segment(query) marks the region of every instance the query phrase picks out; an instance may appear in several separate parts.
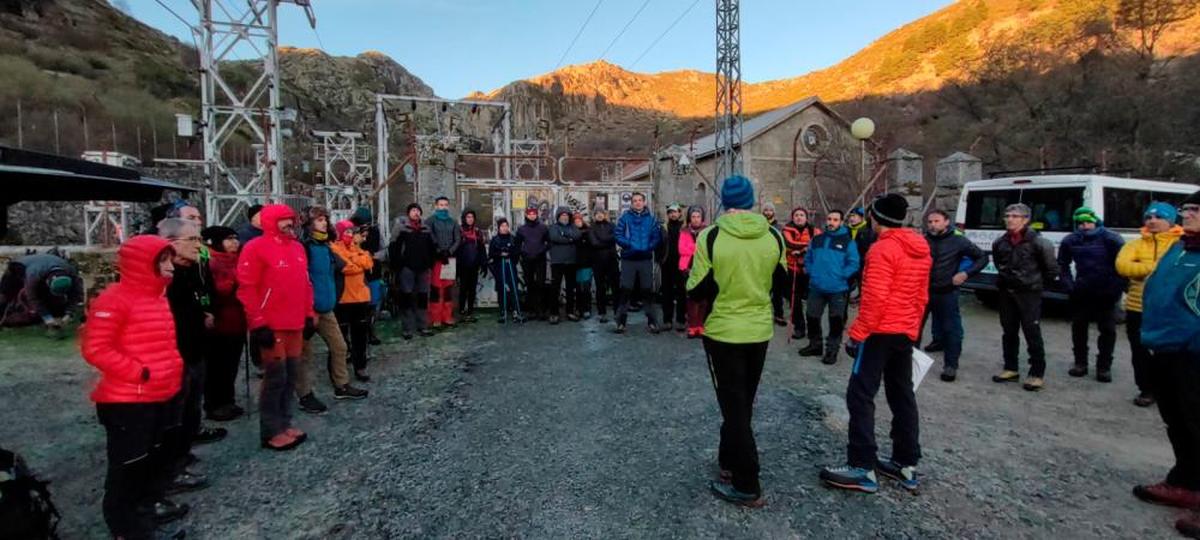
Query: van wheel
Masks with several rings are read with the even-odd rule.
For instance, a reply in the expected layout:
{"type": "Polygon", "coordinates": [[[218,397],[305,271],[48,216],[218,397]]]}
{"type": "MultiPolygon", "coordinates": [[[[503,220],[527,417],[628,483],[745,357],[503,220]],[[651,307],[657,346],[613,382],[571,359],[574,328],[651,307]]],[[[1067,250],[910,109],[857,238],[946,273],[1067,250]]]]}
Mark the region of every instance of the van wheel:
{"type": "Polygon", "coordinates": [[[976,290],[975,293],[976,298],[985,306],[991,309],[997,309],[999,302],[999,296],[996,291],[976,290]]]}

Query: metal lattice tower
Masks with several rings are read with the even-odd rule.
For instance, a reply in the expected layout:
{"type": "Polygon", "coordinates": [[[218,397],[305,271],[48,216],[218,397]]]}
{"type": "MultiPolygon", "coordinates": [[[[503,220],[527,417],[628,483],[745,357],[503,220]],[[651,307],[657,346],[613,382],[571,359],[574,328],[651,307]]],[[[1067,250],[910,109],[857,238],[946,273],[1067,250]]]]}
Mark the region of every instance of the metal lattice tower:
{"type": "Polygon", "coordinates": [[[716,51],[717,55],[716,70],[717,96],[715,112],[715,145],[717,150],[716,177],[718,182],[731,175],[742,172],[741,148],[742,140],[742,101],[741,88],[739,0],[716,0],[716,51]]]}
{"type": "Polygon", "coordinates": [[[370,206],[374,194],[373,189],[374,176],[370,160],[370,147],[362,143],[363,133],[357,132],[312,131],[312,135],[317,140],[314,144],[314,160],[323,162],[322,181],[316,189],[323,193],[324,206],[328,209],[334,222],[349,218],[355,209],[360,206],[370,206]]]}

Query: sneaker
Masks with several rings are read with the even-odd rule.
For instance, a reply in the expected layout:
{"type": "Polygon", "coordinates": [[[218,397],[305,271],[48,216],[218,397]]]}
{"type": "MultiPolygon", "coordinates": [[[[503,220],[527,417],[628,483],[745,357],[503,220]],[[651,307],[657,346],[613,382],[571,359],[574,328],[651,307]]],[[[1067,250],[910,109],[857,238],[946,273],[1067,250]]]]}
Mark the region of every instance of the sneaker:
{"type": "Polygon", "coordinates": [[[1068,372],[1068,375],[1072,377],[1082,377],[1087,375],[1089,371],[1088,366],[1086,365],[1075,364],[1068,372]]]}
{"type": "Polygon", "coordinates": [[[810,340],[809,345],[799,350],[800,356],[808,357],[821,356],[824,351],[823,347],[817,340],[810,340]]]}
{"type": "Polygon", "coordinates": [[[402,338],[407,341],[412,339],[415,336],[410,332],[403,332],[402,334],[402,338]]]}
{"type": "Polygon", "coordinates": [[[207,479],[205,475],[185,470],[172,479],[171,483],[164,491],[165,494],[169,495],[200,490],[209,487],[210,483],[207,479]]]}
{"type": "Polygon", "coordinates": [[[557,315],[551,315],[549,318],[549,324],[554,325],[560,324],[559,323],[559,316],[557,315]]]}
{"type": "Polygon", "coordinates": [[[190,507],[185,503],[176,503],[167,499],[160,499],[152,503],[138,507],[137,512],[153,519],[155,523],[160,525],[172,522],[182,518],[188,514],[190,507]]]}
{"type": "Polygon", "coordinates": [[[624,334],[626,330],[626,326],[623,324],[617,324],[615,328],[613,329],[613,333],[618,334],[624,334]]]}
{"type": "Polygon", "coordinates": [[[335,388],[334,393],[334,400],[358,400],[368,397],[368,392],[367,390],[355,388],[348,384],[347,384],[340,388],[335,388]]]}
{"type": "Polygon", "coordinates": [[[569,321],[574,322],[578,322],[580,319],[580,317],[574,313],[569,313],[566,317],[569,321]]]}
{"type": "Polygon", "coordinates": [[[297,444],[305,442],[307,439],[307,434],[303,431],[294,427],[290,427],[285,430],[285,434],[297,440],[297,444]]]}
{"type": "Polygon", "coordinates": [[[937,341],[932,341],[922,349],[925,352],[940,352],[944,350],[943,344],[937,341]]]}
{"type": "Polygon", "coordinates": [[[667,321],[668,322],[664,322],[661,328],[661,331],[668,332],[674,329],[673,325],[671,322],[667,321]]]}
{"type": "Polygon", "coordinates": [[[831,467],[824,467],[819,474],[820,479],[828,485],[832,487],[868,493],[874,493],[878,491],[878,484],[875,471],[867,469],[854,467],[846,465],[831,467]]]}
{"type": "Polygon", "coordinates": [[[911,492],[916,492],[919,486],[919,480],[918,480],[915,466],[904,466],[896,462],[889,457],[878,461],[876,468],[877,471],[884,476],[898,481],[903,488],[911,492]]]}
{"type": "Polygon", "coordinates": [[[1022,387],[1027,391],[1035,392],[1036,391],[1040,391],[1044,386],[1044,382],[1043,378],[1039,377],[1034,377],[1030,376],[1032,377],[1027,377],[1022,387]]]}
{"type": "Polygon", "coordinates": [[[583,320],[590,320],[592,316],[592,314],[590,311],[586,311],[582,313],[581,318],[583,320]]]}
{"type": "Polygon", "coordinates": [[[649,324],[648,325],[648,329],[651,334],[657,334],[661,331],[658,325],[654,324],[655,323],[651,323],[649,324]]]}
{"type": "Polygon", "coordinates": [[[1175,526],[1178,532],[1187,538],[1200,539],[1200,516],[1194,515],[1184,517],[1180,518],[1176,521],[1175,526]]]}
{"type": "Polygon", "coordinates": [[[1200,492],[1170,485],[1164,482],[1151,485],[1138,485],[1133,488],[1133,493],[1139,500],[1155,504],[1187,509],[1200,510],[1200,492]]]}
{"type": "Polygon", "coordinates": [[[284,432],[276,435],[267,440],[263,440],[261,443],[262,448],[280,452],[291,450],[299,446],[300,441],[284,432]]]}
{"type": "Polygon", "coordinates": [[[992,377],[993,382],[1000,383],[1017,382],[1020,378],[1019,372],[1010,370],[1004,370],[999,374],[992,377]]]}
{"type": "Polygon", "coordinates": [[[725,501],[733,504],[750,508],[760,508],[766,503],[761,494],[748,493],[739,491],[730,484],[718,480],[714,480],[709,483],[710,491],[719,498],[725,501]]]}
{"type": "Polygon", "coordinates": [[[943,369],[943,370],[940,376],[941,380],[945,382],[953,382],[956,380],[956,376],[957,372],[956,368],[947,367],[943,369]]]}
{"type": "Polygon", "coordinates": [[[422,337],[429,337],[435,335],[434,331],[429,329],[430,328],[423,328],[418,331],[418,334],[422,337]]]}
{"type": "Polygon", "coordinates": [[[204,427],[202,426],[194,436],[193,443],[197,445],[210,443],[219,441],[223,439],[227,436],[228,432],[225,428],[218,427],[214,428],[204,427]]]}
{"type": "Polygon", "coordinates": [[[680,333],[683,333],[687,331],[686,323],[677,323],[675,326],[675,330],[680,333]]]}
{"type": "Polygon", "coordinates": [[[609,320],[607,316],[603,314],[602,313],[599,317],[599,322],[603,324],[609,322],[609,320]]]}
{"type": "Polygon", "coordinates": [[[1148,407],[1154,405],[1156,401],[1153,395],[1148,393],[1143,392],[1134,398],[1133,402],[1136,406],[1141,407],[1148,407]]]}
{"type": "Polygon", "coordinates": [[[327,410],[327,406],[318,399],[314,393],[310,393],[298,399],[298,404],[301,411],[312,414],[324,414],[327,410]]]}
{"type": "Polygon", "coordinates": [[[1096,381],[1103,383],[1111,383],[1113,380],[1112,375],[1110,370],[1098,370],[1096,376],[1096,381]]]}
{"type": "Polygon", "coordinates": [[[354,378],[360,382],[370,382],[370,377],[365,369],[359,370],[361,369],[354,369],[354,378]]]}

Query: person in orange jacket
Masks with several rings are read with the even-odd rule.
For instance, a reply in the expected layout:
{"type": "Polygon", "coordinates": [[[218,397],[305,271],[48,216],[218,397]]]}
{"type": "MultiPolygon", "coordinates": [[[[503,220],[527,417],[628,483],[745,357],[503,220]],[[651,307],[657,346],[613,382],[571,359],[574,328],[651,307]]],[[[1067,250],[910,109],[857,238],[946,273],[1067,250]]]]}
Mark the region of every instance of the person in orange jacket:
{"type": "Polygon", "coordinates": [[[787,249],[788,277],[785,289],[790,300],[789,308],[790,312],[789,322],[792,327],[792,339],[801,339],[807,337],[807,327],[803,307],[803,299],[808,296],[809,279],[804,267],[805,254],[812,239],[820,233],[820,229],[810,224],[808,212],[804,207],[796,207],[791,214],[791,221],[782,227],[782,231],[787,249]]]}
{"type": "Polygon", "coordinates": [[[335,311],[343,335],[348,345],[356,379],[363,382],[370,380],[367,370],[367,353],[370,325],[370,317],[372,312],[370,290],[366,283],[366,276],[373,268],[372,255],[360,247],[366,238],[368,230],[364,227],[358,227],[348,220],[336,223],[337,241],[331,243],[330,248],[335,255],[346,263],[342,270],[344,283],[335,311]]]}

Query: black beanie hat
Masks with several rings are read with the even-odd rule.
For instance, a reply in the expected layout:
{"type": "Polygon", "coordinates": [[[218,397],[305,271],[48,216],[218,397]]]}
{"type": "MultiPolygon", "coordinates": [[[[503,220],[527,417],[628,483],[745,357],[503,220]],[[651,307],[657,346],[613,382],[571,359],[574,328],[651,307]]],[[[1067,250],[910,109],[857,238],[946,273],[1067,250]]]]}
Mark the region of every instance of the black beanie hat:
{"type": "Polygon", "coordinates": [[[1184,204],[1200,204],[1200,189],[1187,197],[1180,203],[1181,207],[1184,204]]]}
{"type": "Polygon", "coordinates": [[[414,202],[409,204],[406,208],[406,216],[414,208],[422,212],[423,215],[423,211],[422,206],[415,202],[414,202]]]}
{"type": "Polygon", "coordinates": [[[264,206],[260,204],[255,204],[248,207],[247,212],[247,219],[253,219],[254,216],[260,213],[264,206]]]}
{"type": "Polygon", "coordinates": [[[211,226],[201,230],[201,235],[205,242],[212,247],[214,251],[220,252],[224,252],[223,242],[226,238],[238,236],[236,231],[231,228],[220,226],[211,226]]]}
{"type": "Polygon", "coordinates": [[[893,193],[889,193],[876,198],[870,205],[870,214],[882,225],[892,227],[902,227],[907,216],[908,204],[903,196],[893,193]]]}

